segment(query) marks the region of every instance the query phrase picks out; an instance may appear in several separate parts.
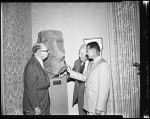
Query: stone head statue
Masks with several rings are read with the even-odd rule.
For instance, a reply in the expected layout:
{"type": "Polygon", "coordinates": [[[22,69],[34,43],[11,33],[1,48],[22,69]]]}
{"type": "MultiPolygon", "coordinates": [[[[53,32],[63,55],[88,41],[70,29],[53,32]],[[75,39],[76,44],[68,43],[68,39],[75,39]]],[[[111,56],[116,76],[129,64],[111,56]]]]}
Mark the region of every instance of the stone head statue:
{"type": "Polygon", "coordinates": [[[62,32],[53,30],[44,30],[38,33],[38,38],[37,42],[42,42],[48,47],[49,53],[49,57],[44,61],[44,65],[47,70],[50,74],[53,73],[51,74],[57,75],[64,71],[66,69],[65,60],[65,51],[63,43],[64,43],[63,38],[62,32]]]}

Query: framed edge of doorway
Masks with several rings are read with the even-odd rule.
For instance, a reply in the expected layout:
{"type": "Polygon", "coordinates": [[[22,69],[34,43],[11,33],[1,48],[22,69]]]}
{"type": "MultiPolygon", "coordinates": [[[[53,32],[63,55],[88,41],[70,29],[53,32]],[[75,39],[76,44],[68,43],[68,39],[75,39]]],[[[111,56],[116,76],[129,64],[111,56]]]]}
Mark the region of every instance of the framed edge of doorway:
{"type": "Polygon", "coordinates": [[[3,3],[1,3],[1,115],[5,115],[5,104],[4,91],[4,69],[3,71],[4,67],[3,62],[4,64],[3,59],[4,61],[3,54],[3,3]]]}
{"type": "Polygon", "coordinates": [[[103,50],[103,44],[102,37],[88,37],[90,38],[85,38],[83,39],[83,43],[87,44],[91,42],[97,42],[99,44],[100,48],[100,50],[103,50]]]}

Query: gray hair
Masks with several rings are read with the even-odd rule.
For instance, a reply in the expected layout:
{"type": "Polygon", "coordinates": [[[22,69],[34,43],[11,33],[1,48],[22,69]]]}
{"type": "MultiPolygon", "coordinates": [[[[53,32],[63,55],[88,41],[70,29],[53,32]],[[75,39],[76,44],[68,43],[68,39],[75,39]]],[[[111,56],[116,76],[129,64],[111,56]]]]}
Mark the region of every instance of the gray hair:
{"type": "Polygon", "coordinates": [[[86,50],[86,44],[82,44],[79,50],[79,54],[81,50],[85,48],[86,50]]]}

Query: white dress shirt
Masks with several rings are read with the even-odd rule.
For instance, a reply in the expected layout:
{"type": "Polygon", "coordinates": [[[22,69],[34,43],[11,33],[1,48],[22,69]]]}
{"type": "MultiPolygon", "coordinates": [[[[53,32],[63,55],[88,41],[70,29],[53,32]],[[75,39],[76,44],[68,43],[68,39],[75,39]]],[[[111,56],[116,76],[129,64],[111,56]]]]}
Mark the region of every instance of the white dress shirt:
{"type": "Polygon", "coordinates": [[[43,59],[42,61],[39,57],[35,56],[40,63],[43,69],[44,69],[44,68],[43,59]]]}
{"type": "Polygon", "coordinates": [[[83,73],[84,75],[87,71],[88,65],[89,64],[89,60],[88,59],[85,63],[85,67],[83,73]]]}

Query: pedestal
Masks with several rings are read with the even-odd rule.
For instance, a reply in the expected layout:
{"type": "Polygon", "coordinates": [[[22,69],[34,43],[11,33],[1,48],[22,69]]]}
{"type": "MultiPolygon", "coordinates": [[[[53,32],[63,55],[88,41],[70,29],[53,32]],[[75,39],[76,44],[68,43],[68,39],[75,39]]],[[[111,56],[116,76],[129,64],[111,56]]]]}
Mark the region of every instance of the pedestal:
{"type": "Polygon", "coordinates": [[[50,86],[49,91],[51,104],[50,107],[50,111],[51,115],[68,115],[68,103],[67,88],[67,77],[65,76],[60,77],[52,78],[50,82],[50,86]]]}

